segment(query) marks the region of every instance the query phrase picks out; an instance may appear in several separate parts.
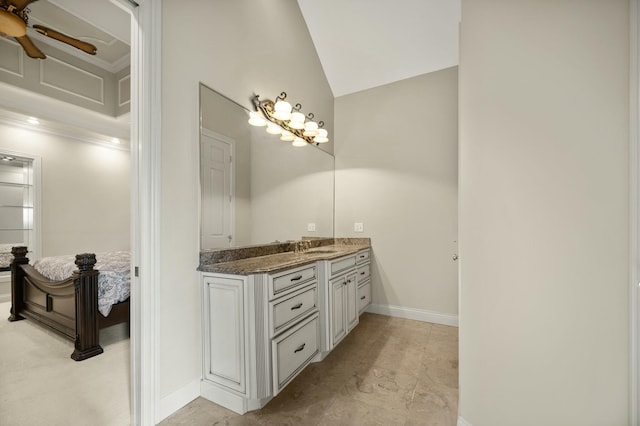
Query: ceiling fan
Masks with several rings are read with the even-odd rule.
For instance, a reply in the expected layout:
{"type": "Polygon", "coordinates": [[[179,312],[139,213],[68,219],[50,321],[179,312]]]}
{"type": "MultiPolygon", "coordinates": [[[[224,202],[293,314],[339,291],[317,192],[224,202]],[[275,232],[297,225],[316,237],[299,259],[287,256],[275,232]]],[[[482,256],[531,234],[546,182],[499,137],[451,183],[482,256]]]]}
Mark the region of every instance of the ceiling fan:
{"type": "MultiPolygon", "coordinates": [[[[37,0],[0,0],[0,36],[7,37],[12,37],[21,45],[28,56],[32,58],[46,59],[45,55],[32,41],[27,34],[28,15],[29,11],[27,6],[37,0]]],[[[76,39],[54,30],[40,25],[32,25],[35,30],[44,35],[72,46],[92,55],[96,54],[97,48],[92,44],[76,39]]]]}

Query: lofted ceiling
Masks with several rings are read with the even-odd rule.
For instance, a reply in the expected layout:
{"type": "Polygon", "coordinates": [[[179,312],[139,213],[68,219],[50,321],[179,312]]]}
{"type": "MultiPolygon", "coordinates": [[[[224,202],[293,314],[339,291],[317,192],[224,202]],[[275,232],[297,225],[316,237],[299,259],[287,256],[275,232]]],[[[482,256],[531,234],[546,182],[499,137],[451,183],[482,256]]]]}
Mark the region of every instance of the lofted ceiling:
{"type": "Polygon", "coordinates": [[[419,75],[458,65],[458,35],[461,10],[461,0],[306,0],[297,0],[334,96],[337,97],[419,75]]]}

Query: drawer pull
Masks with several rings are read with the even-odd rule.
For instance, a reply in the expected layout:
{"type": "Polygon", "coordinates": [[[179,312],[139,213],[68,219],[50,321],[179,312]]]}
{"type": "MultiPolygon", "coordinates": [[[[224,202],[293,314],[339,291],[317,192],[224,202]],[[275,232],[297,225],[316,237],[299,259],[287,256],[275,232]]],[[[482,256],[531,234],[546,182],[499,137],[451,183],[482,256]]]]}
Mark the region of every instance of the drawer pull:
{"type": "Polygon", "coordinates": [[[363,258],[365,258],[365,255],[360,255],[359,257],[362,259],[363,258]]]}
{"type": "Polygon", "coordinates": [[[365,272],[364,271],[359,274],[361,275],[365,275],[365,272]]]}
{"type": "Polygon", "coordinates": [[[297,348],[294,352],[295,353],[302,351],[305,348],[306,344],[307,343],[303,343],[302,345],[297,348]]]}
{"type": "Polygon", "coordinates": [[[300,309],[303,305],[303,303],[298,303],[298,304],[292,307],[291,306],[291,310],[295,310],[300,309]]]}
{"type": "Polygon", "coordinates": [[[366,298],[366,296],[362,295],[364,296],[361,296],[360,300],[365,300],[366,298]]]}
{"type": "Polygon", "coordinates": [[[301,279],[302,277],[302,275],[298,275],[298,276],[291,278],[290,281],[297,281],[301,279]]]}

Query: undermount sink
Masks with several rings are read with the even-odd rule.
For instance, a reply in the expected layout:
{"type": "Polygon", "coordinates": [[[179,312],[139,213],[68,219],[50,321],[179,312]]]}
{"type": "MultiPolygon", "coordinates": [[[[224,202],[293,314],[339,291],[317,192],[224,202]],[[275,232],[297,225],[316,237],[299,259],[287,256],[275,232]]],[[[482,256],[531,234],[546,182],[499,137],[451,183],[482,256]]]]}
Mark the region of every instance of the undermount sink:
{"type": "Polygon", "coordinates": [[[330,254],[338,252],[338,250],[336,249],[311,249],[307,251],[307,253],[314,254],[330,254]]]}

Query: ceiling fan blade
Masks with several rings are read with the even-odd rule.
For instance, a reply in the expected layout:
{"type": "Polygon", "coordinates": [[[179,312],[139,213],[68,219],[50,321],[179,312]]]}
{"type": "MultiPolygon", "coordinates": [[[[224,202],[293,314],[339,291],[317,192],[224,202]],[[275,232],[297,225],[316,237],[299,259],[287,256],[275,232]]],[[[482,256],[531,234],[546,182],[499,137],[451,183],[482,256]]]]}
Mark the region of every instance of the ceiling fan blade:
{"type": "Polygon", "coordinates": [[[16,41],[21,45],[29,57],[34,58],[45,59],[46,57],[42,51],[37,47],[27,35],[19,37],[15,37],[16,41]]]}
{"type": "Polygon", "coordinates": [[[96,55],[97,49],[94,45],[71,37],[59,32],[43,26],[39,25],[33,25],[33,28],[40,33],[44,35],[57,40],[65,43],[77,48],[91,55],[96,55]]]}
{"type": "Polygon", "coordinates": [[[7,2],[9,6],[13,6],[15,7],[17,11],[21,11],[31,3],[37,0],[7,0],[7,2]]]}

